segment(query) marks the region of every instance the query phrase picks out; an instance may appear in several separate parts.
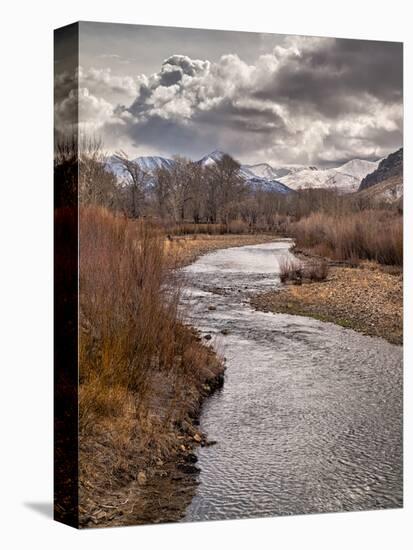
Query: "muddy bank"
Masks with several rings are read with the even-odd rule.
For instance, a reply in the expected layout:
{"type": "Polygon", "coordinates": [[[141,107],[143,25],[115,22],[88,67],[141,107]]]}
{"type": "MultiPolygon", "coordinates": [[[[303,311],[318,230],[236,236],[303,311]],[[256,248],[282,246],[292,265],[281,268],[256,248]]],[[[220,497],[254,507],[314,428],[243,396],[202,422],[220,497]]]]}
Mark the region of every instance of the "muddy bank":
{"type": "MultiPolygon", "coordinates": [[[[354,268],[331,265],[326,281],[306,283],[299,285],[285,285],[280,289],[255,295],[250,302],[257,310],[306,316],[325,321],[332,322],[368,335],[381,337],[392,343],[403,344],[403,277],[399,270],[389,272],[383,267],[371,262],[365,262],[354,268]]],[[[307,258],[299,255],[300,259],[307,258]]]]}

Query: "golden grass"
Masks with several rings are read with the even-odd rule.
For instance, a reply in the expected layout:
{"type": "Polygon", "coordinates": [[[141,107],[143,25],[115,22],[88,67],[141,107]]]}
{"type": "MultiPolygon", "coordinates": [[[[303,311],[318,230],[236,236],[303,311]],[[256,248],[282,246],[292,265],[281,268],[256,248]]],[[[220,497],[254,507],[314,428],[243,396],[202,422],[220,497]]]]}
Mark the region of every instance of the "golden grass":
{"type": "Polygon", "coordinates": [[[178,314],[179,289],[174,285],[165,250],[165,237],[159,229],[147,222],[130,220],[115,216],[103,208],[89,207],[80,209],[80,336],[79,340],[80,370],[79,402],[81,505],[85,522],[91,507],[86,503],[97,501],[89,484],[103,492],[134,480],[141,469],[150,470],[151,464],[174,453],[179,445],[178,435],[193,428],[192,423],[205,392],[205,384],[223,372],[222,363],[209,348],[204,347],[192,330],[181,324],[178,314]]]}
{"type": "Polygon", "coordinates": [[[402,266],[403,262],[403,219],[397,212],[382,210],[368,210],[360,212],[343,214],[334,216],[322,213],[314,213],[290,225],[289,231],[296,240],[298,246],[312,249],[314,253],[339,260],[346,260],[356,263],[361,260],[372,260],[381,264],[402,266]]]}

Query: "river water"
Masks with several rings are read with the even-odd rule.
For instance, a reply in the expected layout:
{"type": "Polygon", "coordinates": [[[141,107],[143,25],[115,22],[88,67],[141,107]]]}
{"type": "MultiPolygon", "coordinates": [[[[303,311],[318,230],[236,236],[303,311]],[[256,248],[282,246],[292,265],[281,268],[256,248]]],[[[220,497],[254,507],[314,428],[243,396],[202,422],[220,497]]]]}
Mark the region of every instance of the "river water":
{"type": "Polygon", "coordinates": [[[378,338],[372,338],[338,326],[304,317],[258,312],[249,305],[249,294],[279,286],[279,261],[289,255],[290,240],[223,250],[205,255],[183,270],[186,289],[184,303],[187,321],[205,335],[211,335],[210,344],[226,358],[225,386],[204,403],[200,427],[216,445],[198,449],[199,485],[195,496],[187,509],[184,521],[212,520],[294,514],[401,507],[402,503],[402,348],[378,338]]]}

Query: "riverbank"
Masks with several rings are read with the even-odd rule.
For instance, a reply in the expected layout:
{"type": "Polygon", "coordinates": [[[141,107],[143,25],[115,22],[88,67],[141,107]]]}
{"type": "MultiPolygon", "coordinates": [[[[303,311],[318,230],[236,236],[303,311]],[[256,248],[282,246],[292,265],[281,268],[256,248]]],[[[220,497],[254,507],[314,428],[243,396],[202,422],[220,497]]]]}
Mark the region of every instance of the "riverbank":
{"type": "Polygon", "coordinates": [[[172,273],[170,258],[165,252],[164,235],[157,226],[142,220],[137,221],[121,218],[102,208],[86,207],[80,210],[81,245],[80,250],[79,344],[79,523],[81,527],[174,521],[185,509],[173,495],[178,495],[185,484],[179,480],[195,470],[193,448],[207,442],[199,429],[197,419],[204,399],[223,383],[224,361],[200,339],[196,332],[183,324],[179,312],[180,289],[172,273]],[[170,480],[171,491],[164,490],[165,479],[170,480]]]}
{"type": "Polygon", "coordinates": [[[358,267],[330,266],[329,275],[325,281],[282,286],[281,290],[268,292],[254,296],[251,301],[252,306],[259,310],[312,317],[324,321],[332,322],[368,335],[381,337],[392,343],[401,345],[403,341],[403,275],[399,269],[389,269],[372,262],[362,262],[358,267]]]}
{"type": "Polygon", "coordinates": [[[201,235],[161,239],[137,226],[115,220],[107,214],[91,213],[82,216],[84,246],[81,267],[83,290],[81,305],[81,376],[79,390],[80,424],[79,447],[79,523],[81,527],[100,527],[177,521],[181,519],[196,490],[197,484],[195,447],[211,445],[199,428],[199,417],[204,400],[224,384],[224,361],[200,339],[196,331],[181,324],[175,317],[175,306],[161,300],[162,287],[157,279],[170,282],[169,270],[192,263],[200,255],[217,249],[267,242],[275,237],[250,235],[201,235]],[[140,342],[135,336],[141,333],[145,325],[147,343],[145,347],[149,364],[142,380],[138,370],[137,386],[121,368],[127,359],[141,370],[147,361],[140,351],[134,352],[129,341],[139,348],[140,342]],[[99,307],[111,298],[111,306],[101,311],[92,311],[89,298],[98,288],[100,293],[99,307]],[[137,232],[138,252],[138,278],[134,273],[134,242],[128,238],[128,231],[137,232]],[[144,304],[146,310],[136,309],[139,318],[128,318],[127,313],[135,302],[144,304]],[[103,251],[110,254],[111,263],[107,272],[101,256],[103,251]],[[138,279],[147,280],[149,294],[146,302],[146,286],[136,289],[138,279]],[[126,285],[129,291],[121,294],[126,303],[120,304],[117,289],[126,285]],[[113,234],[123,239],[127,248],[114,245],[113,234]],[[115,309],[118,313],[113,331],[107,335],[102,331],[113,325],[115,309]],[[97,248],[94,241],[98,228],[102,246],[97,248]],[[160,262],[165,264],[166,276],[158,274],[160,262]],[[103,314],[108,321],[102,326],[103,314]],[[87,228],[86,221],[93,226],[87,228]]]}
{"type": "MultiPolygon", "coordinates": [[[[198,352],[208,354],[208,367],[202,368],[196,376],[187,381],[186,389],[179,397],[184,402],[179,404],[176,419],[183,414],[187,419],[183,422],[175,420],[173,430],[166,433],[158,426],[158,434],[153,434],[152,443],[145,445],[142,440],[142,429],[133,413],[129,416],[123,414],[96,425],[93,431],[85,434],[81,432],[79,438],[80,479],[79,484],[79,527],[109,527],[142,524],[176,522],[182,518],[195,493],[198,483],[195,474],[199,473],[195,451],[197,446],[208,446],[213,444],[199,429],[199,417],[204,400],[222,386],[224,381],[224,365],[210,349],[201,344],[198,336],[192,330],[193,338],[198,344],[198,352]],[[156,449],[155,441],[162,444],[156,449]]],[[[159,381],[157,388],[159,405],[163,410],[156,411],[159,416],[164,416],[166,402],[165,395],[170,380],[159,381]]]]}
{"type": "Polygon", "coordinates": [[[276,240],[276,236],[265,234],[242,234],[238,235],[234,234],[213,235],[203,234],[170,237],[165,240],[165,247],[169,260],[173,267],[177,268],[186,266],[194,262],[199,256],[221,249],[266,243],[276,240]]]}
{"type": "Polygon", "coordinates": [[[213,348],[225,350],[228,373],[224,388],[207,403],[202,415],[202,427],[217,444],[210,449],[199,449],[198,458],[200,484],[185,516],[186,521],[213,520],[395,507],[402,505],[401,415],[402,348],[329,323],[323,323],[307,317],[288,317],[257,312],[249,304],[249,294],[276,287],[278,266],[290,258],[288,241],[281,240],[263,245],[227,250],[205,256],[185,271],[184,305],[188,312],[189,322],[205,336],[210,335],[213,348]]]}

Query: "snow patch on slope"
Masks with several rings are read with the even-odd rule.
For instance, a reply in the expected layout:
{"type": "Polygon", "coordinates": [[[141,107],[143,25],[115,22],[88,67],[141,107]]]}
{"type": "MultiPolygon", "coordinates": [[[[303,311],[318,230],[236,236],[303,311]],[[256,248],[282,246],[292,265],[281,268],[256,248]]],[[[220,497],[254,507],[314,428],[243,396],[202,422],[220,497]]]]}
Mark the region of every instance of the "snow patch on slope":
{"type": "Polygon", "coordinates": [[[313,188],[322,189],[335,188],[339,191],[344,193],[357,191],[361,181],[366,175],[372,172],[377,168],[379,161],[374,162],[358,159],[354,159],[336,168],[322,170],[306,169],[300,171],[281,178],[278,180],[294,190],[313,188]]]}

